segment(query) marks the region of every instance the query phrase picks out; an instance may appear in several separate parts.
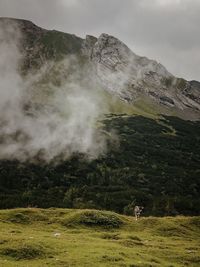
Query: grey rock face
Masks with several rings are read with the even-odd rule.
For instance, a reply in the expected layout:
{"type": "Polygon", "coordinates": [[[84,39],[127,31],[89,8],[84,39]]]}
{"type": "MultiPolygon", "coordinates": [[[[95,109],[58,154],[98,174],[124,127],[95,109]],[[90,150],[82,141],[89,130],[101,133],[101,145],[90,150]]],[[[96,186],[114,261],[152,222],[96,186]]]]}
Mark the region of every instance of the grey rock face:
{"type": "Polygon", "coordinates": [[[151,98],[162,105],[165,105],[169,107],[175,107],[182,110],[188,108],[194,109],[200,111],[200,91],[194,83],[187,82],[186,80],[177,78],[167,71],[165,67],[153,60],[151,60],[145,57],[141,57],[132,52],[126,45],[116,38],[107,34],[103,34],[97,39],[93,37],[92,39],[87,37],[85,43],[87,44],[86,49],[88,55],[90,55],[90,59],[93,63],[99,81],[105,89],[112,93],[129,102],[131,102],[145,95],[151,98]]]}

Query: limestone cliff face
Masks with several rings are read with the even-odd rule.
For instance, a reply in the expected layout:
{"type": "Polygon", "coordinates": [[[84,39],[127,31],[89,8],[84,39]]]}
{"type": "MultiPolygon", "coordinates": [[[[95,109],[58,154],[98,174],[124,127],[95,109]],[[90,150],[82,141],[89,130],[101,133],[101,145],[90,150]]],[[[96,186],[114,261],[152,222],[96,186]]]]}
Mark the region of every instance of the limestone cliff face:
{"type": "Polygon", "coordinates": [[[107,34],[103,34],[97,39],[90,39],[93,37],[86,37],[85,43],[86,51],[94,65],[98,79],[105,89],[127,101],[131,102],[145,95],[160,103],[160,104],[181,109],[191,108],[200,111],[200,86],[194,83],[190,83],[183,79],[177,78],[167,71],[165,67],[153,60],[151,60],[145,57],[141,57],[132,52],[126,45],[116,38],[107,34]]]}

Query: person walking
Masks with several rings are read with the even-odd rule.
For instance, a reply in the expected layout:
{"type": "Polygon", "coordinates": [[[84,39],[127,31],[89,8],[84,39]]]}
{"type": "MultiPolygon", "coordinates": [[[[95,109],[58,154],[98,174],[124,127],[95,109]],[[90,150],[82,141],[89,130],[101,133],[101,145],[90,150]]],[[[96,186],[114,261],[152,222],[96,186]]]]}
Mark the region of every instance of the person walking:
{"type": "Polygon", "coordinates": [[[142,211],[143,211],[144,207],[140,206],[135,206],[134,211],[135,219],[138,220],[142,211]]]}

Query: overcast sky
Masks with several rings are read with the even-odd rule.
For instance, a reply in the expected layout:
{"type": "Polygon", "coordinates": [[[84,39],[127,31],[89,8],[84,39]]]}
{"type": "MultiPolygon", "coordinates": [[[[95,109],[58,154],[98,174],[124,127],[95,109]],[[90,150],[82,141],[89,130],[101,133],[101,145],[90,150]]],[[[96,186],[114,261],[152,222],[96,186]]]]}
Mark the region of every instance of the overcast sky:
{"type": "Polygon", "coordinates": [[[149,57],[156,60],[161,63],[173,74],[190,80],[195,79],[200,81],[200,0],[0,0],[0,16],[14,17],[27,19],[32,21],[38,25],[48,29],[54,29],[75,34],[84,38],[86,34],[98,36],[103,32],[113,35],[121,40],[129,46],[136,54],[149,57]]]}

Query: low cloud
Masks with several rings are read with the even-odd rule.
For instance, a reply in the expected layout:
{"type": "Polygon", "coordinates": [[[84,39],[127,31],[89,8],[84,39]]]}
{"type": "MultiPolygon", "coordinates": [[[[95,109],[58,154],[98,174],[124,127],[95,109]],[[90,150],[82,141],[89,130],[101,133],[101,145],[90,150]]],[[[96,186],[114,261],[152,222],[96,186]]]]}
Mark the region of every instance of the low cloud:
{"type": "Polygon", "coordinates": [[[19,51],[21,37],[20,32],[15,25],[6,25],[0,24],[0,59],[0,125],[0,159],[14,159],[22,161],[29,161],[38,160],[47,162],[63,160],[67,159],[75,153],[82,153],[88,158],[95,158],[105,151],[105,140],[101,132],[97,127],[97,122],[106,111],[106,107],[102,101],[100,93],[95,88],[95,80],[91,74],[87,75],[88,68],[80,69],[76,57],[69,57],[61,62],[55,68],[54,63],[50,62],[36,73],[27,75],[25,79],[20,75],[19,66],[22,57],[19,51]],[[69,69],[71,65],[78,70],[74,74],[70,74],[67,80],[63,79],[59,86],[54,85],[51,80],[48,83],[42,84],[42,77],[56,68],[60,68],[61,74],[69,73],[69,69]]]}

